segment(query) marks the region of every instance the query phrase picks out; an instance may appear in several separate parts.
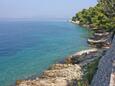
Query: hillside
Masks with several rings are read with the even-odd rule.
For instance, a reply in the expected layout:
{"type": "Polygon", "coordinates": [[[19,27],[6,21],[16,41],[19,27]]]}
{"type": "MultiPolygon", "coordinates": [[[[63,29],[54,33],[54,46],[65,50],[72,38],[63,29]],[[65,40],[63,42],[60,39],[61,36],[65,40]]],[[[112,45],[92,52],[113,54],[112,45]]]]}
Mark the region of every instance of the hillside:
{"type": "Polygon", "coordinates": [[[115,0],[108,0],[104,1],[106,0],[102,0],[100,1],[99,1],[97,5],[95,7],[91,7],[88,9],[84,9],[76,14],[73,18],[72,16],[72,21],[77,22],[75,21],[79,21],[79,23],[80,25],[84,25],[90,28],[97,29],[102,29],[108,31],[114,30],[115,26],[114,22],[115,24],[115,0]]]}

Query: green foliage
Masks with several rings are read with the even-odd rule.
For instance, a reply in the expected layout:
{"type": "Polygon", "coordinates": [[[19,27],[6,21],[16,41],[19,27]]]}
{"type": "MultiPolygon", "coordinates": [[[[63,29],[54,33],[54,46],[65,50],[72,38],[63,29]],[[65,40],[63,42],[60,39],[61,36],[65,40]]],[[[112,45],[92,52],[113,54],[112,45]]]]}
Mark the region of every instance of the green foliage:
{"type": "Polygon", "coordinates": [[[115,0],[100,0],[100,2],[103,7],[103,9],[105,12],[109,17],[114,16],[115,16],[115,0]]]}
{"type": "MultiPolygon", "coordinates": [[[[111,19],[110,16],[108,16],[107,12],[105,10],[105,5],[107,5],[107,3],[105,3],[106,0],[101,0],[100,1],[95,7],[91,7],[88,9],[84,9],[76,14],[72,19],[74,21],[80,21],[80,24],[83,25],[88,25],[92,28],[96,28],[105,30],[109,31],[113,29],[115,29],[115,23],[114,25],[115,21],[115,16],[111,16],[111,19]],[[105,1],[103,2],[101,1],[105,1]]],[[[110,3],[108,5],[111,7],[107,9],[111,9],[113,5],[112,6],[110,3]]],[[[111,13],[115,13],[113,9],[111,13]]],[[[115,0],[113,0],[114,1],[115,3],[115,0]]]]}
{"type": "Polygon", "coordinates": [[[81,80],[77,81],[77,86],[89,86],[88,82],[86,81],[81,80]]]}
{"type": "Polygon", "coordinates": [[[74,84],[70,85],[73,86],[74,86],[74,85],[76,81],[77,86],[90,86],[90,85],[95,73],[96,73],[98,66],[98,65],[100,58],[99,58],[97,59],[96,59],[90,63],[86,65],[83,67],[84,71],[84,75],[82,80],[74,80],[74,84]]]}
{"type": "Polygon", "coordinates": [[[97,59],[90,63],[86,66],[85,67],[85,74],[84,79],[88,81],[88,84],[91,84],[92,79],[94,75],[96,72],[100,58],[97,59]]]}

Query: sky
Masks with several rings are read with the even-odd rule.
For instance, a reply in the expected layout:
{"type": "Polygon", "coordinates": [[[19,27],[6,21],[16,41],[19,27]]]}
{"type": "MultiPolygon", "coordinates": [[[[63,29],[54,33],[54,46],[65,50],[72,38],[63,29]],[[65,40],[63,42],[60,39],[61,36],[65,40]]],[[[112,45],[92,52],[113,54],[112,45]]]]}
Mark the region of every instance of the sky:
{"type": "Polygon", "coordinates": [[[91,6],[95,6],[97,2],[97,0],[0,0],[0,19],[8,19],[23,18],[40,19],[57,18],[71,18],[74,14],[75,16],[75,13],[85,8],[89,8],[91,6]]]}

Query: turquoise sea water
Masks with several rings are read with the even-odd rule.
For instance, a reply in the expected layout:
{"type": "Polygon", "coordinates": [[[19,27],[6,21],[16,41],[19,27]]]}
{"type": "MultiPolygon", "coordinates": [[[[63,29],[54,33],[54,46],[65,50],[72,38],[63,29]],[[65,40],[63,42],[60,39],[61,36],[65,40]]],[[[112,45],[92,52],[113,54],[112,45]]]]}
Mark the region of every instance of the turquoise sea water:
{"type": "Polygon", "coordinates": [[[58,22],[49,22],[29,21],[16,21],[18,22],[11,21],[13,22],[0,22],[0,86],[10,86],[10,85],[15,83],[16,80],[21,79],[25,79],[34,75],[38,75],[44,71],[46,69],[52,64],[61,59],[78,51],[87,47],[86,39],[88,35],[88,31],[85,29],[77,25],[72,24],[67,22],[58,21],[58,22]]]}

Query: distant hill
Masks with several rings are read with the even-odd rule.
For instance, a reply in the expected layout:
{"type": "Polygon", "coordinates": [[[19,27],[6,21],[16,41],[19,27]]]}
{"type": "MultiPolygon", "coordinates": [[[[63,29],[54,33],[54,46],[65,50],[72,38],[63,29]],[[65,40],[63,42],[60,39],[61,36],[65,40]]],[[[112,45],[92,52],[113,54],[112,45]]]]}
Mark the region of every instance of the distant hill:
{"type": "Polygon", "coordinates": [[[79,21],[79,24],[82,25],[89,25],[89,27],[94,28],[103,29],[109,31],[114,30],[115,28],[115,0],[101,0],[97,2],[99,3],[94,7],[90,7],[89,9],[84,9],[76,14],[73,18],[72,16],[72,21],[79,21]]]}

